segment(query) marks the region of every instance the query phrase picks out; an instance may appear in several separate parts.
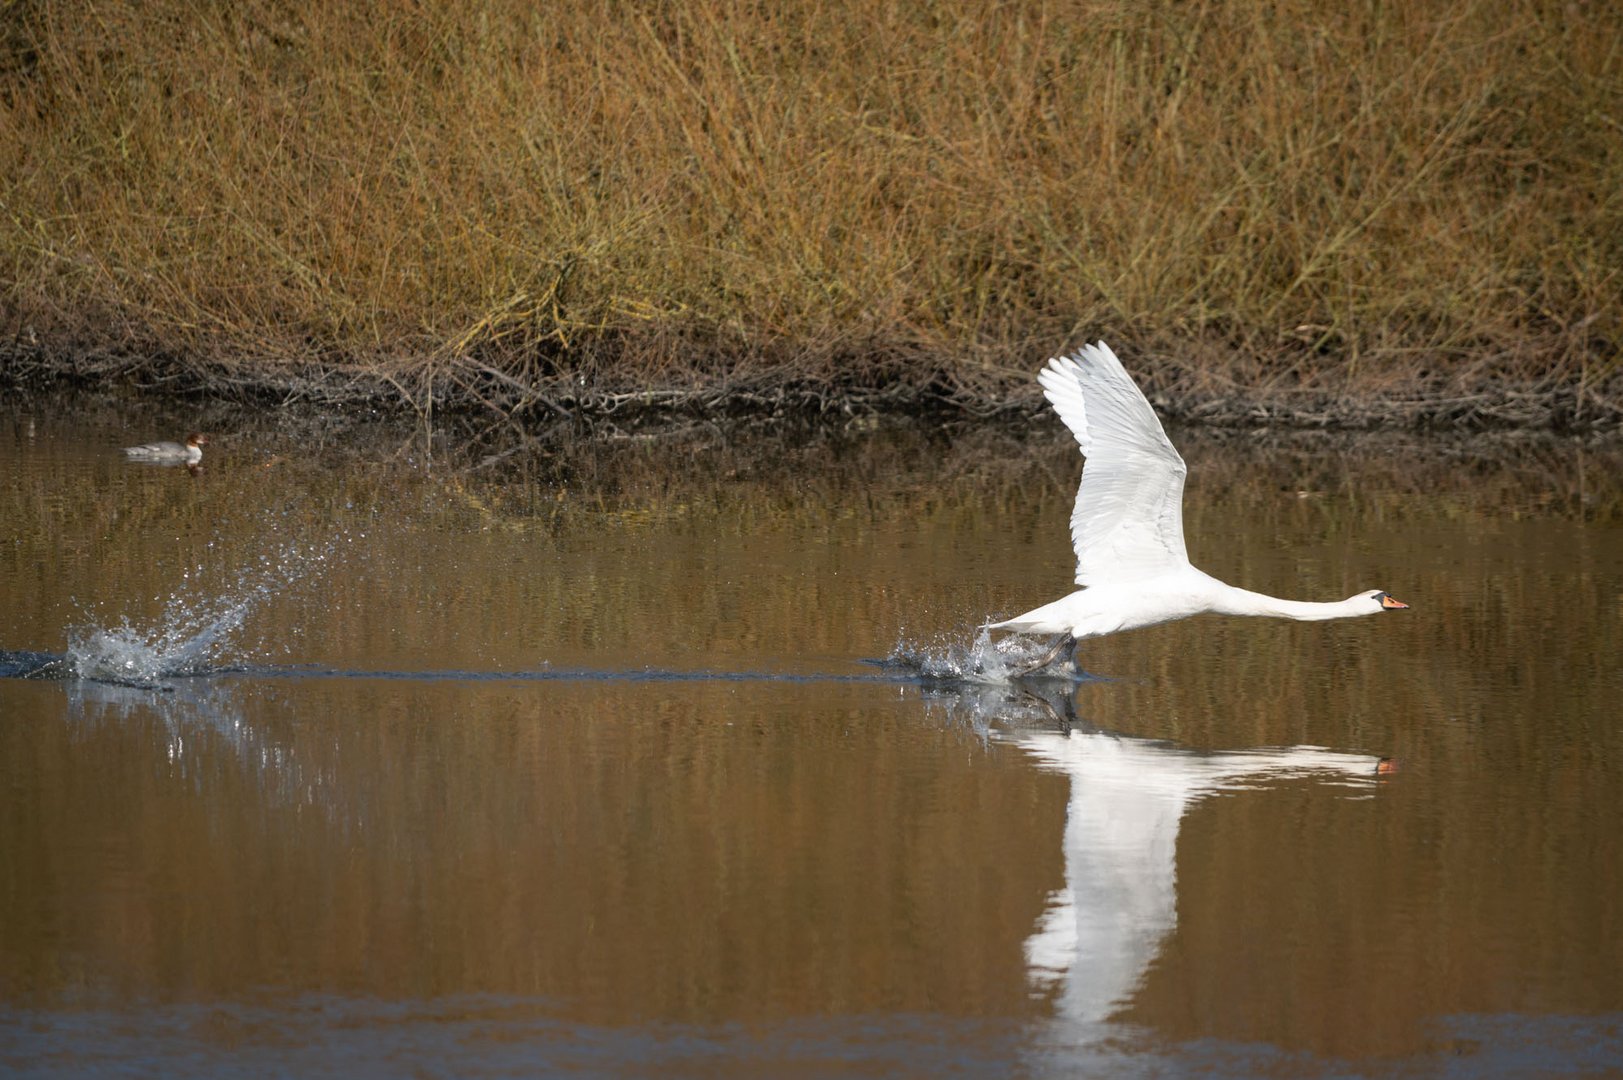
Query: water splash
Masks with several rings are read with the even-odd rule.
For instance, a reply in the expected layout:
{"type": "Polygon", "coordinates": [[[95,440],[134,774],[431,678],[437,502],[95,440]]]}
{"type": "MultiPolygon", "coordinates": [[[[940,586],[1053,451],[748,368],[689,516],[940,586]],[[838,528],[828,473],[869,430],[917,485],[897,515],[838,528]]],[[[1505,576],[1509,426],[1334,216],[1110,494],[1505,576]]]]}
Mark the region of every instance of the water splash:
{"type": "Polygon", "coordinates": [[[888,670],[908,673],[932,681],[994,685],[1006,685],[1016,677],[1075,680],[1075,675],[1065,669],[1059,662],[1029,676],[1022,676],[1023,671],[1049,647],[1045,640],[1013,634],[994,640],[986,626],[980,626],[969,642],[946,640],[923,644],[902,638],[881,665],[888,670]]]}
{"type": "Polygon", "coordinates": [[[240,626],[256,602],[250,597],[226,606],[224,610],[199,616],[182,608],[179,619],[172,605],[166,613],[161,626],[154,631],[138,629],[125,620],[115,628],[75,627],[68,631],[67,661],[73,677],[136,686],[154,686],[164,677],[204,674],[218,666],[217,661],[231,634],[240,626]]]}
{"type": "Polygon", "coordinates": [[[187,582],[168,597],[156,626],[137,627],[126,616],[111,628],[87,625],[69,627],[65,667],[71,677],[137,687],[155,687],[165,678],[195,676],[223,670],[225,656],[234,648],[238,631],[260,605],[311,575],[326,562],[338,542],[334,540],[313,549],[291,542],[263,554],[256,565],[242,573],[234,585],[219,595],[211,595],[192,581],[204,577],[201,567],[187,574],[187,582]]]}

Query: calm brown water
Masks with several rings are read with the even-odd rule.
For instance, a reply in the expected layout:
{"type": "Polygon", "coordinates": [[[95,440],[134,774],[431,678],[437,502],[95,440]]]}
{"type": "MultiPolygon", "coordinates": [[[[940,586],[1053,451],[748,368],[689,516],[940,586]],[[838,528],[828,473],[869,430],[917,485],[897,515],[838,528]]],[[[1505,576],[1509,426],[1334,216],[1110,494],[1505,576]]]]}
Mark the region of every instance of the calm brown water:
{"type": "Polygon", "coordinates": [[[971,648],[976,624],[1062,594],[1072,573],[1066,526],[1080,461],[1056,421],[1028,429],[811,431],[778,438],[701,427],[660,438],[522,445],[509,436],[215,414],[204,472],[124,463],[118,445],[184,433],[193,417],[13,402],[0,426],[0,649],[13,675],[49,659],[95,678],[0,679],[0,1071],[53,1075],[1078,1075],[1600,1075],[1623,1067],[1623,675],[1623,454],[1534,441],[1293,440],[1174,433],[1192,467],[1187,521],[1196,564],[1248,588],[1320,600],[1385,587],[1414,610],[1346,623],[1192,620],[1087,644],[1082,661],[1100,679],[1033,690],[927,681],[893,653],[942,667],[971,648]]]}

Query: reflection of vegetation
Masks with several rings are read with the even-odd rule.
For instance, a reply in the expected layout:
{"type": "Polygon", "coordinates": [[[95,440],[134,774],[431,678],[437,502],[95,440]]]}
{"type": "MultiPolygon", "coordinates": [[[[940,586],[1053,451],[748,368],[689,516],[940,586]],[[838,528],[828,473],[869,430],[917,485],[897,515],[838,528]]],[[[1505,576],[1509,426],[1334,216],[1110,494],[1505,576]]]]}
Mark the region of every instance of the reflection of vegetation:
{"type": "Polygon", "coordinates": [[[28,762],[29,812],[0,816],[0,839],[18,883],[0,894],[0,929],[10,979],[50,1004],[87,992],[63,952],[107,972],[115,992],[229,994],[276,986],[399,997],[482,991],[549,997],[593,1020],[773,1018],[819,1008],[927,1010],[938,998],[1018,1009],[1025,993],[1015,956],[1056,868],[1046,832],[1010,835],[1010,820],[1056,822],[1064,811],[1059,781],[1011,782],[965,734],[896,715],[894,696],[868,687],[800,688],[725,685],[417,683],[338,679],[229,685],[195,703],[106,692],[70,702],[79,722],[7,725],[0,738],[8,763],[28,762]],[[888,932],[894,910],[916,910],[932,934],[888,932]],[[831,717],[862,727],[859,757],[831,717]],[[976,806],[973,816],[942,812],[946,806],[976,806]]]}
{"type": "MultiPolygon", "coordinates": [[[[863,491],[873,500],[902,501],[917,513],[935,514],[972,504],[976,512],[1025,517],[1036,513],[1064,524],[1084,460],[1056,421],[1045,415],[1034,421],[941,427],[903,421],[856,433],[818,426],[787,434],[704,426],[657,438],[569,442],[519,455],[502,453],[469,438],[449,468],[457,478],[446,482],[482,516],[543,517],[559,526],[610,510],[655,521],[689,512],[695,500],[718,504],[746,502],[787,512],[827,506],[841,492],[863,491]]],[[[1328,506],[1386,516],[1556,517],[1608,521],[1623,517],[1623,446],[1521,437],[1454,439],[1368,435],[1207,431],[1196,429],[1175,432],[1191,468],[1189,491],[1233,511],[1300,504],[1315,513],[1328,506]]],[[[518,437],[498,427],[494,445],[518,437]]]]}
{"type": "MultiPolygon", "coordinates": [[[[698,511],[734,510],[752,517],[818,517],[851,497],[895,507],[899,516],[996,515],[1027,528],[1064,523],[1083,462],[1073,443],[1047,415],[1023,423],[942,426],[898,421],[853,432],[825,424],[792,430],[700,425],[637,437],[535,439],[504,424],[483,428],[455,421],[432,439],[409,427],[242,414],[220,419],[235,431],[202,477],[127,465],[108,455],[91,481],[139,487],[141,498],[73,497],[58,470],[25,469],[0,489],[0,515],[19,536],[67,558],[107,558],[106,540],[116,534],[171,533],[178,538],[207,536],[220,523],[273,511],[270,526],[293,531],[329,514],[308,504],[311,497],[340,499],[351,524],[378,513],[451,530],[596,528],[607,521],[631,528],[660,526],[698,511]]],[[[1388,517],[1554,517],[1604,521],[1623,520],[1623,447],[1549,438],[1423,439],[1392,435],[1301,434],[1186,430],[1175,434],[1191,465],[1190,498],[1220,503],[1226,512],[1352,513],[1388,517]]],[[[72,409],[79,431],[121,430],[124,419],[75,402],[72,409]]]]}
{"type": "MultiPolygon", "coordinates": [[[[0,844],[16,869],[0,898],[0,946],[18,986],[51,1004],[111,983],[118,994],[191,999],[279,985],[388,996],[486,991],[559,996],[589,1020],[738,1019],[887,1010],[1028,1014],[1020,947],[1056,884],[1065,784],[981,751],[970,731],[923,721],[915,690],[864,684],[584,683],[328,678],[225,682],[221,697],[68,699],[89,723],[50,723],[62,687],[14,683],[23,719],[0,726],[0,755],[18,812],[0,815],[0,844]]],[[[1083,661],[1120,679],[1077,690],[1079,719],[1119,732],[1207,749],[1310,743],[1395,755],[1405,768],[1365,812],[1299,790],[1232,796],[1188,815],[1178,849],[1179,937],[1135,994],[1131,1020],[1185,1041],[1211,1036],[1210,1015],[1261,1041],[1270,1017],[1311,1048],[1346,1058],[1420,1042],[1422,1017],[1517,1006],[1524,985],[1560,987],[1562,1009],[1616,1000],[1617,947],[1610,943],[1618,868],[1600,827],[1620,790],[1615,659],[1623,650],[1616,531],[1623,518],[1623,451],[1541,439],[1416,440],[1178,433],[1191,465],[1191,544],[1211,571],[1269,591],[1338,596],[1361,584],[1403,590],[1412,618],[1339,627],[1201,619],[1099,641],[1083,661]]],[[[639,438],[537,442],[509,427],[418,429],[216,415],[225,436],[204,475],[130,467],[109,451],[88,463],[74,442],[116,448],[127,419],[78,407],[39,428],[0,490],[1,643],[46,649],[60,630],[59,595],[161,597],[188,573],[222,582],[299,536],[355,537],[297,604],[268,603],[258,622],[299,659],[391,671],[602,665],[833,670],[885,652],[901,633],[955,633],[1002,602],[1047,593],[1070,576],[1065,529],[1080,459],[1060,425],[811,429],[787,439],[709,426],[639,438]]]]}
{"type": "MultiPolygon", "coordinates": [[[[709,650],[737,656],[885,657],[904,638],[924,647],[1064,586],[1072,572],[1066,525],[1082,460],[1058,423],[961,427],[893,423],[856,432],[811,427],[791,438],[707,425],[647,438],[538,442],[508,427],[452,426],[430,439],[418,428],[245,416],[220,419],[220,450],[204,476],[129,466],[110,453],[93,469],[31,463],[0,488],[0,512],[15,540],[0,550],[0,576],[19,583],[0,645],[61,651],[66,626],[161,625],[175,592],[229,596],[266,557],[285,561],[335,541],[334,554],[309,568],[309,585],[267,602],[244,628],[242,655],[257,659],[369,656],[368,664],[444,667],[446,654],[469,666],[526,670],[541,662],[598,663],[605,650],[625,650],[639,662],[684,667],[709,650]],[[804,626],[806,605],[829,588],[842,595],[846,618],[804,626]]],[[[1176,433],[1192,465],[1187,512],[1192,555],[1208,571],[1263,591],[1321,599],[1382,587],[1435,613],[1440,605],[1462,635],[1482,628],[1466,617],[1482,594],[1512,612],[1550,571],[1526,522],[1561,518],[1611,526],[1623,520],[1623,450],[1528,437],[1442,442],[1392,437],[1176,433]],[[1538,573],[1486,578],[1467,601],[1427,569],[1437,546],[1466,538],[1508,552],[1524,550],[1538,573]]],[[[1294,678],[1323,660],[1309,651],[1290,665],[1237,656],[1236,667],[1287,695],[1311,692],[1294,678]]],[[[1134,635],[1090,649],[1084,665],[1099,673],[1142,670],[1134,635]]],[[[122,415],[72,408],[73,438],[124,428],[122,415]]],[[[1185,644],[1225,630],[1221,620],[1157,634],[1185,644]]],[[[1590,588],[1573,609],[1600,619],[1610,601],[1590,588]]]]}
{"type": "Polygon", "coordinates": [[[129,367],[223,390],[284,385],[317,399],[372,392],[557,415],[549,403],[609,406],[698,398],[770,405],[789,382],[808,396],[938,394],[973,401],[1029,387],[1032,346],[1105,331],[1131,345],[1153,384],[1238,415],[1259,395],[1286,411],[1346,415],[1350,395],[1444,395],[1443,416],[1548,417],[1548,400],[1517,401],[1510,389],[1566,387],[1559,413],[1604,407],[1619,336],[1619,200],[1617,15],[1610,4],[1333,5],[1281,14],[1268,4],[1108,4],[1018,15],[967,4],[596,7],[490,0],[379,11],[371,4],[22,3],[8,4],[0,47],[0,295],[21,343],[72,358],[81,374],[129,367]]]}

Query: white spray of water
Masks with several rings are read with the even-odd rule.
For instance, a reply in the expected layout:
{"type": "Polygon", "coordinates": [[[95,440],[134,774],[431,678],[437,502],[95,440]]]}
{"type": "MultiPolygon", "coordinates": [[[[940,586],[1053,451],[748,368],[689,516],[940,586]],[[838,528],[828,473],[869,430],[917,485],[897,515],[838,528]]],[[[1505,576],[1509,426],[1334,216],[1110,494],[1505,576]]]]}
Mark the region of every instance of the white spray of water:
{"type": "MultiPolygon", "coordinates": [[[[241,574],[234,586],[217,596],[203,594],[200,586],[184,585],[167,598],[162,616],[154,627],[138,627],[125,617],[109,629],[87,624],[68,628],[67,667],[73,677],[132,686],[153,686],[165,678],[203,674],[219,669],[245,621],[259,606],[297,582],[306,579],[327,560],[336,545],[335,539],[310,550],[292,542],[262,554],[257,564],[241,574]]],[[[202,575],[200,570],[187,575],[188,580],[202,575]]]]}
{"type": "MultiPolygon", "coordinates": [[[[1049,645],[1043,640],[1023,635],[1007,635],[995,640],[985,626],[981,626],[967,643],[951,640],[923,644],[901,639],[884,662],[887,667],[914,673],[927,680],[995,685],[1007,684],[1014,676],[1024,671],[1049,645]]],[[[1052,670],[1061,671],[1057,663],[1052,670]]]]}

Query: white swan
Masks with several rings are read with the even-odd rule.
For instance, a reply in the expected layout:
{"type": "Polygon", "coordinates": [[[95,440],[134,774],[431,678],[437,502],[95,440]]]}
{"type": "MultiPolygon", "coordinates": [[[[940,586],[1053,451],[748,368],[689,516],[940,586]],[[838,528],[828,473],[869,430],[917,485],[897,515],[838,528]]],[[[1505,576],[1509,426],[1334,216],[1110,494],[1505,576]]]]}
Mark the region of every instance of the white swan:
{"type": "Polygon", "coordinates": [[[988,627],[1024,633],[1060,635],[1047,652],[1019,673],[1035,671],[1075,648],[1077,641],[1206,613],[1313,620],[1354,617],[1408,607],[1380,590],[1367,590],[1339,602],[1315,603],[1280,599],[1228,585],[1191,566],[1186,552],[1182,520],[1182,496],[1187,467],[1167,437],[1151,406],[1113,352],[1102,342],[1084,346],[1072,357],[1052,358],[1038,377],[1048,400],[1078,441],[1086,461],[1071,520],[1071,533],[1078,560],[1076,583],[1084,587],[1063,598],[988,627]]]}

